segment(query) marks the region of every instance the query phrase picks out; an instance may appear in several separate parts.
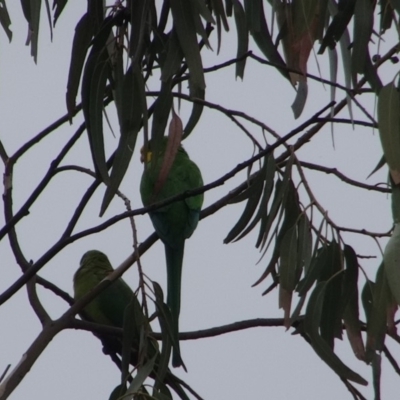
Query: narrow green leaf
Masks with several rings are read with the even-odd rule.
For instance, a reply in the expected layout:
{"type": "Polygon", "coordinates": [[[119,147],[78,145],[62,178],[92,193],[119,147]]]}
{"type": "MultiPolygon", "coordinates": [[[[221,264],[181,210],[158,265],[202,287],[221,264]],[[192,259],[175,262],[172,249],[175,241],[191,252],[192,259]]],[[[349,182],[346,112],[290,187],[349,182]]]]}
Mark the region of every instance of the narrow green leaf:
{"type": "Polygon", "coordinates": [[[313,349],[324,362],[338,375],[342,378],[358,383],[362,385],[368,385],[367,381],[358,374],[346,366],[333,351],[323,338],[319,335],[320,323],[323,307],[326,288],[329,286],[330,282],[321,282],[317,284],[310,297],[307,308],[304,321],[304,327],[307,334],[309,335],[313,349]]]}
{"type": "Polygon", "coordinates": [[[225,31],[229,31],[229,27],[224,8],[222,1],[223,0],[211,0],[212,8],[214,13],[216,17],[217,29],[217,39],[218,45],[217,50],[217,54],[219,54],[221,46],[222,40],[222,32],[221,25],[225,25],[224,26],[225,31]]]}
{"type": "Polygon", "coordinates": [[[31,20],[31,15],[30,0],[21,0],[21,5],[23,12],[25,18],[28,23],[29,24],[31,20]]]}
{"type": "Polygon", "coordinates": [[[391,0],[380,0],[380,33],[384,33],[387,29],[390,29],[392,22],[394,18],[394,12],[393,7],[391,3],[391,0]]]}
{"type": "MultiPolygon", "coordinates": [[[[105,20],[104,18],[105,14],[105,3],[104,1],[94,0],[88,0],[87,3],[88,5],[87,12],[92,20],[92,21],[94,28],[94,33],[98,33],[104,24],[105,20]]],[[[118,13],[121,14],[123,13],[118,13]]],[[[107,19],[110,17],[106,18],[107,19]]]]}
{"type": "MultiPolygon", "coordinates": [[[[182,51],[184,55],[189,71],[189,93],[192,98],[196,98],[203,101],[205,97],[205,82],[202,61],[196,35],[196,30],[195,19],[198,14],[197,10],[193,8],[191,2],[184,0],[170,0],[171,9],[174,25],[182,51]]],[[[188,121],[184,129],[184,139],[189,135],[199,120],[203,109],[203,105],[199,103],[193,102],[192,111],[188,121]]]]}
{"type": "MultiPolygon", "coordinates": [[[[186,139],[192,131],[200,119],[203,109],[203,105],[194,101],[192,108],[191,114],[187,123],[184,129],[183,139],[186,139]]],[[[195,87],[190,87],[189,93],[191,97],[200,100],[205,100],[205,90],[195,87]]]]}
{"type": "Polygon", "coordinates": [[[365,360],[365,350],[361,332],[361,324],[359,318],[358,291],[358,263],[356,254],[352,247],[345,245],[344,252],[346,267],[343,277],[343,293],[342,297],[343,301],[343,318],[348,338],[354,353],[358,359],[365,360]]]}
{"type": "Polygon", "coordinates": [[[390,0],[390,2],[393,7],[396,11],[399,16],[400,14],[400,0],[390,0]]]}
{"type": "Polygon", "coordinates": [[[55,7],[54,16],[54,21],[53,23],[55,27],[55,25],[57,21],[65,7],[66,3],[67,5],[68,0],[54,0],[53,5],[53,10],[55,7]]]}
{"type": "Polygon", "coordinates": [[[323,39],[318,53],[322,54],[327,47],[334,48],[336,44],[340,39],[351,19],[353,17],[355,4],[357,0],[339,0],[338,10],[327,30],[325,35],[323,39]]]}
{"type": "MultiPolygon", "coordinates": [[[[271,227],[275,219],[282,204],[284,204],[288,189],[291,175],[291,171],[293,163],[293,157],[291,157],[288,162],[284,173],[282,181],[278,179],[275,186],[275,195],[270,209],[268,213],[265,212],[262,220],[260,226],[259,234],[257,240],[256,245],[257,249],[260,245],[262,249],[263,248],[267,240],[269,233],[271,227]]],[[[264,256],[266,249],[264,249],[264,256]]],[[[273,182],[272,180],[271,184],[272,186],[273,182]]],[[[283,231],[282,235],[285,233],[283,231]]]]}
{"type": "Polygon", "coordinates": [[[254,40],[259,48],[270,62],[282,67],[283,68],[278,68],[279,72],[285,77],[290,80],[289,75],[286,70],[286,65],[284,61],[273,42],[265,17],[263,2],[262,0],[245,0],[244,2],[246,17],[248,25],[248,28],[254,40]]]}
{"type": "Polygon", "coordinates": [[[371,317],[373,298],[373,293],[375,284],[373,281],[367,280],[364,286],[361,294],[361,298],[367,322],[368,321],[369,321],[371,317]]]}
{"type": "Polygon", "coordinates": [[[220,20],[221,20],[224,27],[225,31],[229,31],[229,25],[227,20],[225,11],[224,6],[222,0],[212,0],[213,8],[214,12],[220,20]]]}
{"type": "Polygon", "coordinates": [[[96,171],[99,173],[103,181],[107,184],[109,183],[108,169],[106,164],[104,147],[103,132],[103,123],[102,116],[106,85],[111,73],[110,59],[108,53],[107,45],[111,30],[115,24],[120,23],[121,13],[115,16],[106,18],[100,30],[93,40],[93,44],[84,68],[81,91],[82,95],[82,107],[85,118],[86,126],[88,132],[92,155],[96,171]]]}
{"type": "Polygon", "coordinates": [[[129,375],[129,367],[131,359],[131,350],[134,343],[135,333],[137,330],[137,326],[140,322],[135,320],[135,310],[137,301],[136,297],[132,297],[131,301],[126,307],[124,312],[123,329],[122,349],[121,354],[121,383],[122,385],[126,382],[129,375]]]}
{"type": "Polygon", "coordinates": [[[292,294],[297,282],[297,231],[296,226],[292,226],[284,235],[280,243],[280,254],[279,277],[280,286],[279,295],[279,307],[283,308],[285,317],[285,325],[288,329],[289,324],[292,294]]]}
{"type": "Polygon", "coordinates": [[[400,184],[400,178],[400,116],[398,111],[400,108],[400,95],[392,81],[382,88],[378,96],[378,102],[377,111],[380,137],[385,159],[389,167],[392,178],[395,184],[400,184]]]}
{"type": "Polygon", "coordinates": [[[6,5],[5,0],[0,0],[0,23],[2,26],[10,42],[11,42],[12,38],[12,32],[10,29],[11,22],[6,5]]]}
{"type": "Polygon", "coordinates": [[[319,0],[293,0],[292,3],[292,15],[294,27],[294,31],[297,37],[305,32],[309,32],[311,34],[312,29],[312,25],[316,23],[316,18],[319,14],[319,9],[322,2],[319,0]]]}
{"type": "Polygon", "coordinates": [[[372,357],[372,363],[373,379],[373,383],[374,391],[375,395],[374,400],[381,400],[381,384],[380,386],[381,380],[381,355],[377,353],[374,353],[372,357]]]}
{"type": "Polygon", "coordinates": [[[387,312],[389,304],[390,289],[389,288],[387,276],[385,272],[386,268],[382,263],[377,272],[376,283],[370,287],[372,296],[372,301],[369,306],[370,310],[367,316],[367,342],[366,346],[367,352],[367,360],[371,362],[376,351],[381,352],[383,349],[387,326],[387,312]]]}
{"type": "Polygon", "coordinates": [[[328,18],[328,4],[331,2],[328,0],[319,0],[319,14],[317,22],[318,25],[316,35],[316,39],[320,41],[321,42],[323,37],[324,31],[328,24],[329,19],[328,18]]]}
{"type": "Polygon", "coordinates": [[[90,141],[92,154],[96,170],[98,170],[104,182],[108,182],[109,180],[104,150],[103,129],[102,117],[104,93],[109,73],[108,56],[106,49],[97,49],[93,48],[85,67],[82,80],[82,105],[90,141]]]}
{"type": "Polygon", "coordinates": [[[76,26],[72,47],[71,56],[67,86],[66,101],[68,113],[71,119],[74,113],[76,105],[76,98],[83,67],[87,52],[94,32],[92,23],[87,13],[85,13],[76,26]]]}
{"type": "Polygon", "coordinates": [[[155,390],[159,390],[157,389],[160,388],[160,383],[163,382],[168,370],[168,366],[172,348],[171,341],[171,337],[170,332],[168,328],[168,323],[165,322],[164,316],[168,308],[164,302],[162,290],[158,283],[153,281],[153,285],[155,296],[155,305],[158,312],[158,320],[160,325],[162,338],[162,344],[161,353],[157,365],[157,378],[155,386],[155,390]],[[158,311],[163,309],[163,312],[158,311]]]}
{"type": "Polygon", "coordinates": [[[27,44],[31,43],[31,55],[34,59],[34,62],[37,63],[38,48],[39,28],[40,22],[41,0],[30,0],[30,16],[31,18],[29,22],[29,28],[30,30],[27,42],[27,44]]]}
{"type": "Polygon", "coordinates": [[[150,41],[149,33],[149,29],[147,27],[149,19],[148,16],[150,8],[149,6],[149,2],[145,0],[137,0],[135,1],[130,1],[130,26],[129,55],[132,60],[132,65],[134,68],[138,67],[142,59],[144,50],[143,44],[150,41]]]}
{"type": "Polygon", "coordinates": [[[362,74],[364,73],[365,60],[366,60],[368,53],[368,46],[371,36],[373,28],[373,8],[371,0],[357,0],[355,5],[354,12],[353,38],[352,59],[352,72],[362,74]]]}
{"type": "Polygon", "coordinates": [[[260,178],[260,174],[262,170],[259,170],[249,176],[246,180],[246,185],[247,185],[238,195],[233,198],[229,199],[228,205],[229,204],[237,204],[244,201],[249,199],[255,189],[255,188],[254,184],[256,179],[263,181],[262,175],[260,178]]]}
{"type": "Polygon", "coordinates": [[[226,14],[228,17],[231,17],[233,13],[233,1],[235,0],[225,0],[225,4],[226,14]]]}
{"type": "Polygon", "coordinates": [[[298,83],[296,92],[296,96],[294,101],[291,106],[295,118],[297,119],[301,114],[304,108],[307,99],[308,91],[308,85],[306,80],[300,80],[298,83]]]}
{"type": "MultiPolygon", "coordinates": [[[[165,359],[169,362],[169,356],[171,352],[171,345],[177,347],[173,333],[172,327],[173,325],[172,316],[169,307],[164,303],[162,290],[157,282],[153,281],[153,286],[155,293],[156,297],[156,301],[155,305],[157,310],[160,326],[162,330],[163,340],[162,356],[165,363],[165,359]],[[164,337],[166,334],[168,338],[164,337]]],[[[161,364],[160,363],[160,368],[163,368],[161,364]]],[[[186,368],[183,364],[183,366],[186,371],[186,368]]]]}
{"type": "MultiPolygon", "coordinates": [[[[290,229],[298,224],[301,213],[299,202],[298,194],[296,189],[292,180],[290,179],[288,183],[288,187],[285,195],[283,201],[283,207],[281,207],[281,212],[280,219],[284,213],[284,218],[276,242],[278,244],[289,229],[290,229]]],[[[279,220],[278,223],[279,226],[279,220]]]]}
{"type": "Polygon", "coordinates": [[[176,30],[179,42],[189,68],[190,75],[189,84],[194,88],[205,91],[205,84],[202,61],[196,35],[194,20],[194,12],[198,12],[191,7],[191,3],[186,0],[170,0],[171,10],[173,18],[174,26],[176,30]]]}
{"type": "Polygon", "coordinates": [[[53,41],[53,29],[51,17],[51,13],[50,9],[49,0],[45,0],[46,13],[48,18],[49,27],[50,31],[50,40],[53,41]]]}
{"type": "MultiPolygon", "coordinates": [[[[243,57],[248,51],[248,46],[249,38],[247,26],[245,13],[242,4],[237,0],[233,0],[233,7],[236,26],[237,34],[237,58],[243,57]]],[[[241,60],[236,62],[236,77],[240,77],[243,81],[244,76],[244,72],[246,63],[246,57],[241,60]]]]}
{"type": "Polygon", "coordinates": [[[308,270],[311,260],[312,250],[312,239],[311,228],[309,220],[306,214],[304,212],[300,217],[298,221],[298,248],[297,269],[296,267],[297,280],[299,280],[301,276],[303,269],[306,271],[308,270]]]}
{"type": "MultiPolygon", "coordinates": [[[[330,49],[328,53],[329,57],[330,75],[330,81],[335,84],[331,85],[330,86],[330,101],[334,103],[336,96],[336,87],[335,85],[337,81],[338,58],[338,57],[336,49],[335,47],[334,49],[330,49]]],[[[332,119],[334,117],[333,113],[334,109],[334,105],[331,108],[331,115],[332,119]]]]}
{"type": "Polygon", "coordinates": [[[267,209],[269,200],[273,189],[274,179],[276,169],[275,162],[273,155],[270,154],[266,157],[263,169],[264,174],[263,178],[264,180],[263,193],[260,202],[259,208],[256,214],[251,222],[248,226],[240,235],[236,240],[238,241],[247,235],[256,225],[262,218],[262,217],[267,215],[267,209]]]}
{"type": "Polygon", "coordinates": [[[152,138],[161,137],[165,135],[166,127],[171,110],[172,109],[173,99],[171,88],[171,82],[169,81],[167,82],[162,82],[160,92],[154,104],[154,108],[151,135],[152,138]]]}
{"type": "Polygon", "coordinates": [[[310,266],[306,272],[305,276],[299,283],[296,289],[300,296],[304,296],[310,289],[319,277],[322,270],[327,260],[328,253],[326,245],[318,249],[315,256],[311,259],[310,266]]]}
{"type": "Polygon", "coordinates": [[[108,400],[120,400],[122,397],[126,392],[127,388],[126,389],[126,384],[120,384],[114,388],[110,395],[108,400]]]}
{"type": "Polygon", "coordinates": [[[134,151],[135,146],[138,134],[142,124],[142,118],[147,113],[147,109],[145,93],[145,85],[140,69],[128,69],[123,81],[123,96],[121,113],[122,119],[120,140],[117,148],[115,154],[113,166],[110,176],[110,182],[106,189],[101,208],[100,215],[103,215],[114,196],[127,170],[134,151]]]}
{"type": "Polygon", "coordinates": [[[341,338],[342,336],[342,326],[341,322],[342,312],[342,289],[341,285],[342,281],[342,276],[337,273],[343,270],[343,263],[342,252],[338,243],[333,241],[327,246],[327,256],[319,277],[318,281],[329,281],[330,283],[325,290],[324,301],[320,324],[321,335],[329,346],[334,347],[334,337],[341,338]]]}
{"type": "Polygon", "coordinates": [[[367,50],[367,55],[365,60],[364,71],[364,75],[375,94],[377,94],[378,95],[383,85],[375,67],[374,67],[368,48],[367,50]]]}
{"type": "Polygon", "coordinates": [[[393,221],[396,225],[400,222],[400,186],[398,185],[392,185],[391,204],[392,211],[393,221]]]}
{"type": "Polygon", "coordinates": [[[400,304],[400,224],[396,223],[391,237],[388,242],[385,248],[383,258],[384,268],[388,283],[391,291],[398,304],[400,304]]]}
{"type": "Polygon", "coordinates": [[[297,231],[296,226],[294,226],[288,230],[283,237],[280,244],[280,266],[279,270],[280,278],[280,284],[286,291],[292,292],[296,285],[296,278],[297,254],[297,231]]]}
{"type": "Polygon", "coordinates": [[[369,178],[376,172],[383,167],[386,163],[386,162],[384,154],[380,159],[376,166],[373,170],[368,176],[367,179],[369,178]]]}
{"type": "Polygon", "coordinates": [[[170,81],[173,76],[177,73],[181,65],[183,57],[183,53],[181,48],[179,42],[175,29],[173,29],[169,35],[166,47],[167,48],[166,53],[165,62],[161,57],[160,59],[162,71],[161,72],[161,79],[164,83],[170,81]]]}
{"type": "Polygon", "coordinates": [[[216,23],[214,18],[213,17],[204,0],[189,0],[198,11],[204,20],[209,23],[214,24],[216,23]]]}
{"type": "Polygon", "coordinates": [[[259,171],[251,184],[244,192],[244,193],[248,199],[244,210],[241,216],[224,240],[225,244],[232,242],[245,228],[254,214],[258,203],[259,203],[263,188],[263,185],[265,177],[265,173],[264,168],[259,171]]]}
{"type": "MultiPolygon", "coordinates": [[[[350,90],[352,87],[351,57],[351,42],[349,33],[346,27],[340,37],[339,41],[342,58],[343,69],[345,80],[345,86],[350,90]]],[[[347,91],[346,96],[347,105],[351,119],[353,121],[352,104],[352,99],[347,91]]],[[[332,15],[336,15],[338,11],[335,3],[329,1],[328,6],[329,11],[332,15]]]]}
{"type": "Polygon", "coordinates": [[[207,47],[207,48],[212,49],[210,44],[208,38],[207,32],[204,26],[200,16],[199,14],[194,13],[194,15],[193,15],[196,31],[196,32],[202,39],[207,47]]]}
{"type": "Polygon", "coordinates": [[[152,358],[147,361],[143,366],[139,367],[136,375],[130,384],[126,393],[125,396],[132,395],[138,392],[141,387],[146,379],[147,379],[152,371],[153,371],[155,363],[157,357],[156,353],[152,358]]]}

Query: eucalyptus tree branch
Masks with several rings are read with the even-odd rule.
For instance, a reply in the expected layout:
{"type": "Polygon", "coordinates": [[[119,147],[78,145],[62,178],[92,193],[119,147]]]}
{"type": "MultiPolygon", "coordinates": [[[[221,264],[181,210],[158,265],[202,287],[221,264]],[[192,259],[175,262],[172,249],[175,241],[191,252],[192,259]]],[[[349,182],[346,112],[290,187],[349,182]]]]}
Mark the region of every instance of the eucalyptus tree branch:
{"type": "Polygon", "coordinates": [[[4,380],[0,385],[0,400],[6,400],[14,390],[21,382],[26,375],[54,337],[68,325],[68,320],[62,320],[47,324],[32,343],[22,357],[20,361],[4,380]]]}
{"type": "MultiPolygon", "coordinates": [[[[249,115],[242,111],[230,109],[224,107],[218,104],[209,101],[191,97],[192,96],[182,93],[178,92],[174,92],[171,94],[175,97],[191,102],[200,104],[205,106],[205,107],[219,111],[225,115],[229,118],[236,124],[239,122],[233,117],[239,117],[252,123],[260,127],[269,133],[278,140],[282,137],[266,124],[249,115]]],[[[157,91],[149,91],[145,94],[149,96],[154,96],[160,93],[157,91]]],[[[250,137],[259,149],[263,147],[258,143],[256,139],[251,136],[250,137]]],[[[238,126],[242,129],[241,125],[238,126]]]]}
{"type": "Polygon", "coordinates": [[[354,95],[350,97],[352,100],[361,111],[371,122],[374,126],[375,127],[379,126],[378,125],[377,121],[374,118],[366,109],[357,99],[354,95]]]}
{"type": "Polygon", "coordinates": [[[331,227],[332,227],[338,232],[348,232],[365,235],[373,237],[385,237],[390,236],[391,229],[387,232],[371,232],[364,229],[357,229],[338,226],[329,216],[327,212],[318,201],[312,191],[310,187],[302,169],[302,165],[300,161],[295,157],[295,161],[299,175],[307,193],[310,198],[311,202],[315,205],[323,217],[331,227]]]}
{"type": "MultiPolygon", "coordinates": [[[[319,132],[319,131],[326,122],[320,121],[307,132],[297,140],[297,142],[293,145],[294,151],[301,147],[306,143],[309,142],[314,135],[319,132]]],[[[391,59],[392,56],[399,51],[399,43],[388,50],[386,54],[379,59],[374,65],[374,69],[378,69],[382,64],[391,59]]],[[[347,98],[343,98],[333,109],[333,114],[331,113],[326,118],[332,117],[332,115],[337,115],[347,104],[347,98]]],[[[365,77],[361,78],[356,87],[351,93],[358,94],[358,92],[367,81],[365,77]]],[[[291,151],[287,150],[276,159],[278,163],[284,160],[290,156],[290,152],[291,151]]],[[[301,127],[295,128],[300,129],[301,127]]]]}
{"type": "Polygon", "coordinates": [[[36,289],[36,278],[35,276],[29,280],[26,285],[27,287],[28,296],[29,302],[32,308],[43,326],[44,326],[52,321],[49,315],[43,306],[38,297],[36,289]]]}
{"type": "Polygon", "coordinates": [[[56,285],[49,281],[37,275],[36,278],[36,282],[43,287],[52,292],[56,295],[63,299],[65,301],[70,305],[74,304],[74,299],[66,292],[61,289],[56,285]]]}
{"type": "Polygon", "coordinates": [[[384,193],[391,193],[391,188],[380,187],[377,185],[371,185],[365,184],[347,177],[342,173],[335,168],[331,168],[299,160],[301,166],[308,169],[315,170],[328,174],[332,174],[334,175],[344,182],[349,184],[349,185],[368,190],[373,191],[384,193]]]}
{"type": "Polygon", "coordinates": [[[344,227],[337,225],[333,222],[333,227],[337,230],[343,232],[347,232],[352,233],[369,236],[375,238],[385,237],[389,237],[391,236],[392,228],[391,228],[386,232],[375,232],[369,231],[365,229],[356,229],[344,227]]]}
{"type": "Polygon", "coordinates": [[[372,122],[368,122],[360,120],[354,120],[343,118],[319,118],[315,121],[318,122],[323,122],[323,121],[331,123],[341,123],[346,124],[357,125],[374,128],[378,128],[378,125],[376,121],[372,122]]]}
{"type": "Polygon", "coordinates": [[[353,396],[354,400],[367,400],[350,382],[343,378],[340,378],[341,380],[349,391],[352,396],[353,396]]]}
{"type": "MultiPolygon", "coordinates": [[[[51,124],[36,135],[17,150],[11,158],[13,159],[14,163],[31,148],[38,143],[48,135],[57,129],[66,122],[70,121],[71,117],[67,113],[51,124]]],[[[83,108],[81,103],[75,107],[74,116],[83,108]]]]}
{"type": "Polygon", "coordinates": [[[8,364],[3,372],[0,377],[0,383],[2,382],[7,373],[11,366],[11,364],[8,364]]]}
{"type": "Polygon", "coordinates": [[[29,209],[46,187],[54,175],[54,171],[82,134],[85,128],[83,123],[69,140],[56,158],[52,161],[46,174],[27,200],[14,215],[12,211],[12,185],[11,178],[12,180],[13,167],[18,158],[12,158],[15,156],[10,157],[6,165],[5,174],[5,193],[3,196],[5,206],[6,218],[6,224],[0,230],[0,240],[24,217],[29,214],[29,209]]]}
{"type": "MultiPolygon", "coordinates": [[[[359,81],[355,89],[350,89],[342,85],[309,73],[304,74],[304,72],[293,69],[286,66],[274,63],[255,55],[251,52],[249,52],[248,57],[253,59],[261,64],[269,65],[284,71],[296,73],[300,75],[325,84],[331,86],[338,88],[350,94],[356,93],[362,90],[361,88],[366,82],[366,78],[364,77],[359,81]]],[[[379,58],[376,62],[373,67],[376,69],[380,67],[384,63],[391,59],[399,50],[400,42],[399,42],[386,52],[386,54],[379,58]]]]}
{"type": "MultiPolygon", "coordinates": [[[[332,105],[328,104],[308,120],[260,152],[258,154],[239,164],[229,172],[220,178],[213,182],[200,188],[183,193],[166,200],[153,205],[117,215],[111,218],[103,223],[70,236],[63,236],[34,264],[27,268],[23,275],[19,278],[7,289],[0,295],[0,305],[6,301],[28,281],[33,276],[56,254],[63,248],[69,244],[81,238],[101,231],[118,222],[123,219],[140,214],[144,214],[182,199],[196,195],[212,189],[221,185],[241,171],[271,152],[291,138],[301,132],[332,105]]],[[[318,128],[316,131],[315,126],[308,132],[304,134],[296,143],[299,146],[306,143],[306,139],[316,133],[324,123],[317,123],[318,128]]],[[[283,159],[285,152],[279,157],[283,159]]]]}
{"type": "Polygon", "coordinates": [[[397,362],[391,353],[386,346],[383,347],[383,352],[394,370],[399,376],[400,374],[400,368],[397,362]]]}
{"type": "MultiPolygon", "coordinates": [[[[195,331],[181,332],[179,334],[179,340],[195,340],[214,337],[234,332],[260,327],[284,327],[284,322],[283,318],[256,318],[247,320],[239,321],[219,326],[195,331]]],[[[122,337],[123,333],[123,329],[106,325],[99,324],[81,320],[75,318],[69,322],[69,328],[87,331],[101,335],[113,335],[122,337]]],[[[153,337],[158,341],[162,341],[162,334],[157,332],[153,332],[149,335],[153,337]]]]}

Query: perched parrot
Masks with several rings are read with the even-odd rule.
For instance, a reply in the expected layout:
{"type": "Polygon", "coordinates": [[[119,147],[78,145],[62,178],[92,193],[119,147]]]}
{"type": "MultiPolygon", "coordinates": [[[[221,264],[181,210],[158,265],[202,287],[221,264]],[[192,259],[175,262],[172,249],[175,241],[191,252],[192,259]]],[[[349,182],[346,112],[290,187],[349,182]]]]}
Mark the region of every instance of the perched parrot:
{"type": "MultiPolygon", "coordinates": [[[[81,316],[93,322],[123,328],[124,312],[128,304],[132,301],[137,302],[137,309],[140,313],[139,324],[144,322],[148,324],[148,322],[143,314],[138,301],[134,293],[122,278],[119,278],[97,296],[85,307],[81,316]]],[[[106,255],[98,250],[92,250],[85,253],[81,260],[79,269],[75,273],[73,282],[74,290],[74,300],[80,299],[111,273],[113,269],[106,255]]],[[[202,399],[182,381],[168,370],[165,376],[163,384],[170,386],[178,395],[183,400],[190,400],[181,385],[183,384],[187,389],[199,399],[202,399]]],[[[106,350],[121,354],[122,344],[122,340],[114,336],[95,334],[101,339],[106,350]]],[[[140,325],[135,328],[135,335],[132,339],[133,346],[131,360],[131,364],[136,365],[138,361],[138,351],[140,339],[141,326],[140,325]]],[[[147,346],[147,359],[151,359],[159,352],[157,343],[149,339],[147,346]]],[[[155,370],[149,375],[154,378],[156,374],[155,370]]],[[[149,325],[147,329],[151,329],[149,325]]]]}
{"type": "MultiPolygon", "coordinates": [[[[173,203],[149,213],[152,222],[157,233],[165,247],[167,274],[167,303],[171,311],[173,326],[174,341],[172,363],[174,367],[182,366],[183,364],[180,354],[179,345],[179,321],[181,294],[181,279],[185,240],[191,236],[197,226],[204,197],[202,193],[173,203]]],[[[163,162],[169,138],[165,137],[160,141],[156,142],[152,140],[143,148],[141,158],[145,165],[140,186],[142,201],[145,206],[155,203],[196,188],[203,186],[201,173],[198,167],[189,157],[184,149],[180,144],[166,178],[160,178],[160,172],[163,167],[163,162]]]]}

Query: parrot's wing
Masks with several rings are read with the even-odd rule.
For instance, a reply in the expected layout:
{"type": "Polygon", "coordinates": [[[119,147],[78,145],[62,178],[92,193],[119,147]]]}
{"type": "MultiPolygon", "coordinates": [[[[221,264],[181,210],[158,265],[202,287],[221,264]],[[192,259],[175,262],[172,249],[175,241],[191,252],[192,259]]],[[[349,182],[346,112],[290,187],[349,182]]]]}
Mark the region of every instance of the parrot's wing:
{"type": "Polygon", "coordinates": [[[124,319],[124,313],[125,309],[132,299],[137,300],[133,292],[127,284],[121,279],[119,279],[114,282],[107,288],[103,292],[99,294],[98,299],[98,304],[99,308],[105,317],[109,320],[111,325],[118,327],[122,327],[124,319]]]}

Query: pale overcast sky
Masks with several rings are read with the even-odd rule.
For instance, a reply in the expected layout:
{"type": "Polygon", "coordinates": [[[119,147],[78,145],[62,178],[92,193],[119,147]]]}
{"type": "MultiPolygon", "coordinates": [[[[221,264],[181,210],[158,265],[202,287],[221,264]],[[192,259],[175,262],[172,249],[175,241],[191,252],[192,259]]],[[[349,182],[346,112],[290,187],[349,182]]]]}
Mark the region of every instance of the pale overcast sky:
{"type": "MultiPolygon", "coordinates": [[[[181,343],[181,348],[188,372],[173,370],[207,400],[228,399],[350,399],[351,395],[339,379],[301,337],[281,328],[255,328],[218,337],[181,343]]],[[[223,245],[223,239],[240,216],[243,204],[227,206],[217,214],[202,221],[186,247],[182,292],[181,331],[194,331],[252,318],[282,317],[275,292],[261,297],[268,284],[251,287],[264,270],[268,255],[258,264],[259,254],[254,246],[257,230],[238,243],[223,245]]],[[[0,137],[9,155],[30,138],[65,113],[65,92],[74,27],[86,7],[85,1],[69,2],[54,31],[54,41],[50,42],[44,6],[42,12],[38,65],[34,64],[25,43],[27,26],[18,2],[8,0],[8,6],[12,22],[13,40],[9,45],[5,33],[0,33],[0,137]]],[[[108,357],[102,354],[100,342],[89,332],[64,331],[55,338],[11,397],[15,399],[106,399],[119,381],[120,373],[108,357]]],[[[249,60],[246,68],[244,82],[235,81],[234,66],[206,75],[206,99],[228,108],[241,110],[263,121],[283,136],[330,101],[329,88],[310,82],[309,98],[300,120],[294,120],[290,106],[296,93],[274,68],[260,66],[249,60]]],[[[57,240],[91,179],[75,172],[64,172],[55,179],[16,229],[27,259],[36,260],[57,240]]],[[[185,143],[185,147],[201,169],[205,183],[210,183],[252,155],[252,144],[229,119],[216,111],[205,109],[201,121],[185,143]]],[[[364,180],[382,156],[378,134],[368,129],[343,125],[335,127],[335,149],[332,145],[330,127],[326,127],[313,141],[298,153],[299,158],[339,169],[354,179],[364,180]]],[[[308,174],[317,198],[339,225],[384,232],[391,227],[390,202],[388,196],[354,189],[325,174],[314,172],[308,174]]],[[[72,295],[72,277],[84,252],[94,248],[104,251],[116,267],[132,252],[132,236],[129,221],[125,220],[99,234],[90,236],[67,247],[39,273],[72,295]]],[[[0,374],[9,362],[14,367],[40,331],[40,323],[29,307],[25,287],[0,308],[0,374]]],[[[51,161],[83,120],[80,113],[71,126],[65,125],[34,148],[17,164],[14,177],[14,209],[18,210],[43,176],[51,161]]],[[[141,258],[146,274],[165,288],[165,266],[163,245],[158,242],[141,258]]],[[[113,215],[124,211],[124,204],[116,197],[102,220],[98,216],[104,187],[93,197],[88,211],[77,227],[77,231],[100,223],[113,215]]],[[[375,278],[375,268],[380,263],[379,249],[370,238],[344,234],[345,239],[361,254],[378,256],[377,260],[361,261],[371,280],[375,278]]],[[[133,208],[140,207],[139,182],[142,170],[137,149],[120,190],[131,199],[133,208]]],[[[235,24],[231,20],[231,33],[223,33],[221,54],[204,51],[204,65],[208,67],[234,57],[236,50],[235,24]]],[[[7,239],[0,243],[2,266],[1,293],[20,276],[7,239]]],[[[85,134],[63,163],[93,168],[85,134]]],[[[371,382],[371,369],[355,358],[346,340],[336,345],[345,363],[371,382]]],[[[384,359],[382,383],[383,399],[393,399],[400,391],[400,381],[384,359]]],[[[65,302],[39,287],[40,297],[53,318],[59,317],[67,308],[65,302]]],[[[205,206],[210,205],[246,178],[244,173],[205,196],[205,206]]],[[[139,240],[143,241],[154,230],[146,214],[136,218],[139,240]]],[[[117,146],[117,140],[106,126],[105,133],[108,154],[117,146]]],[[[134,266],[123,278],[134,288],[138,285],[134,266]]],[[[371,184],[387,180],[384,168],[367,181],[371,184]]],[[[320,62],[322,76],[329,79],[328,63],[325,56],[320,62]]],[[[253,135],[263,142],[261,129],[246,123],[253,135]]],[[[371,384],[360,390],[371,400],[373,393],[371,384]]],[[[387,68],[387,82],[394,77],[398,67],[387,68]]],[[[115,116],[111,106],[108,114],[118,136],[115,116]]],[[[186,121],[189,108],[183,105],[180,115],[186,121]]],[[[373,111],[373,96],[369,96],[366,105],[373,111]]],[[[309,71],[319,74],[312,60],[309,71]]],[[[389,338],[389,348],[396,348],[389,338]]],[[[344,95],[338,91],[338,100],[344,95]]],[[[212,46],[217,48],[215,37],[212,46]]]]}

